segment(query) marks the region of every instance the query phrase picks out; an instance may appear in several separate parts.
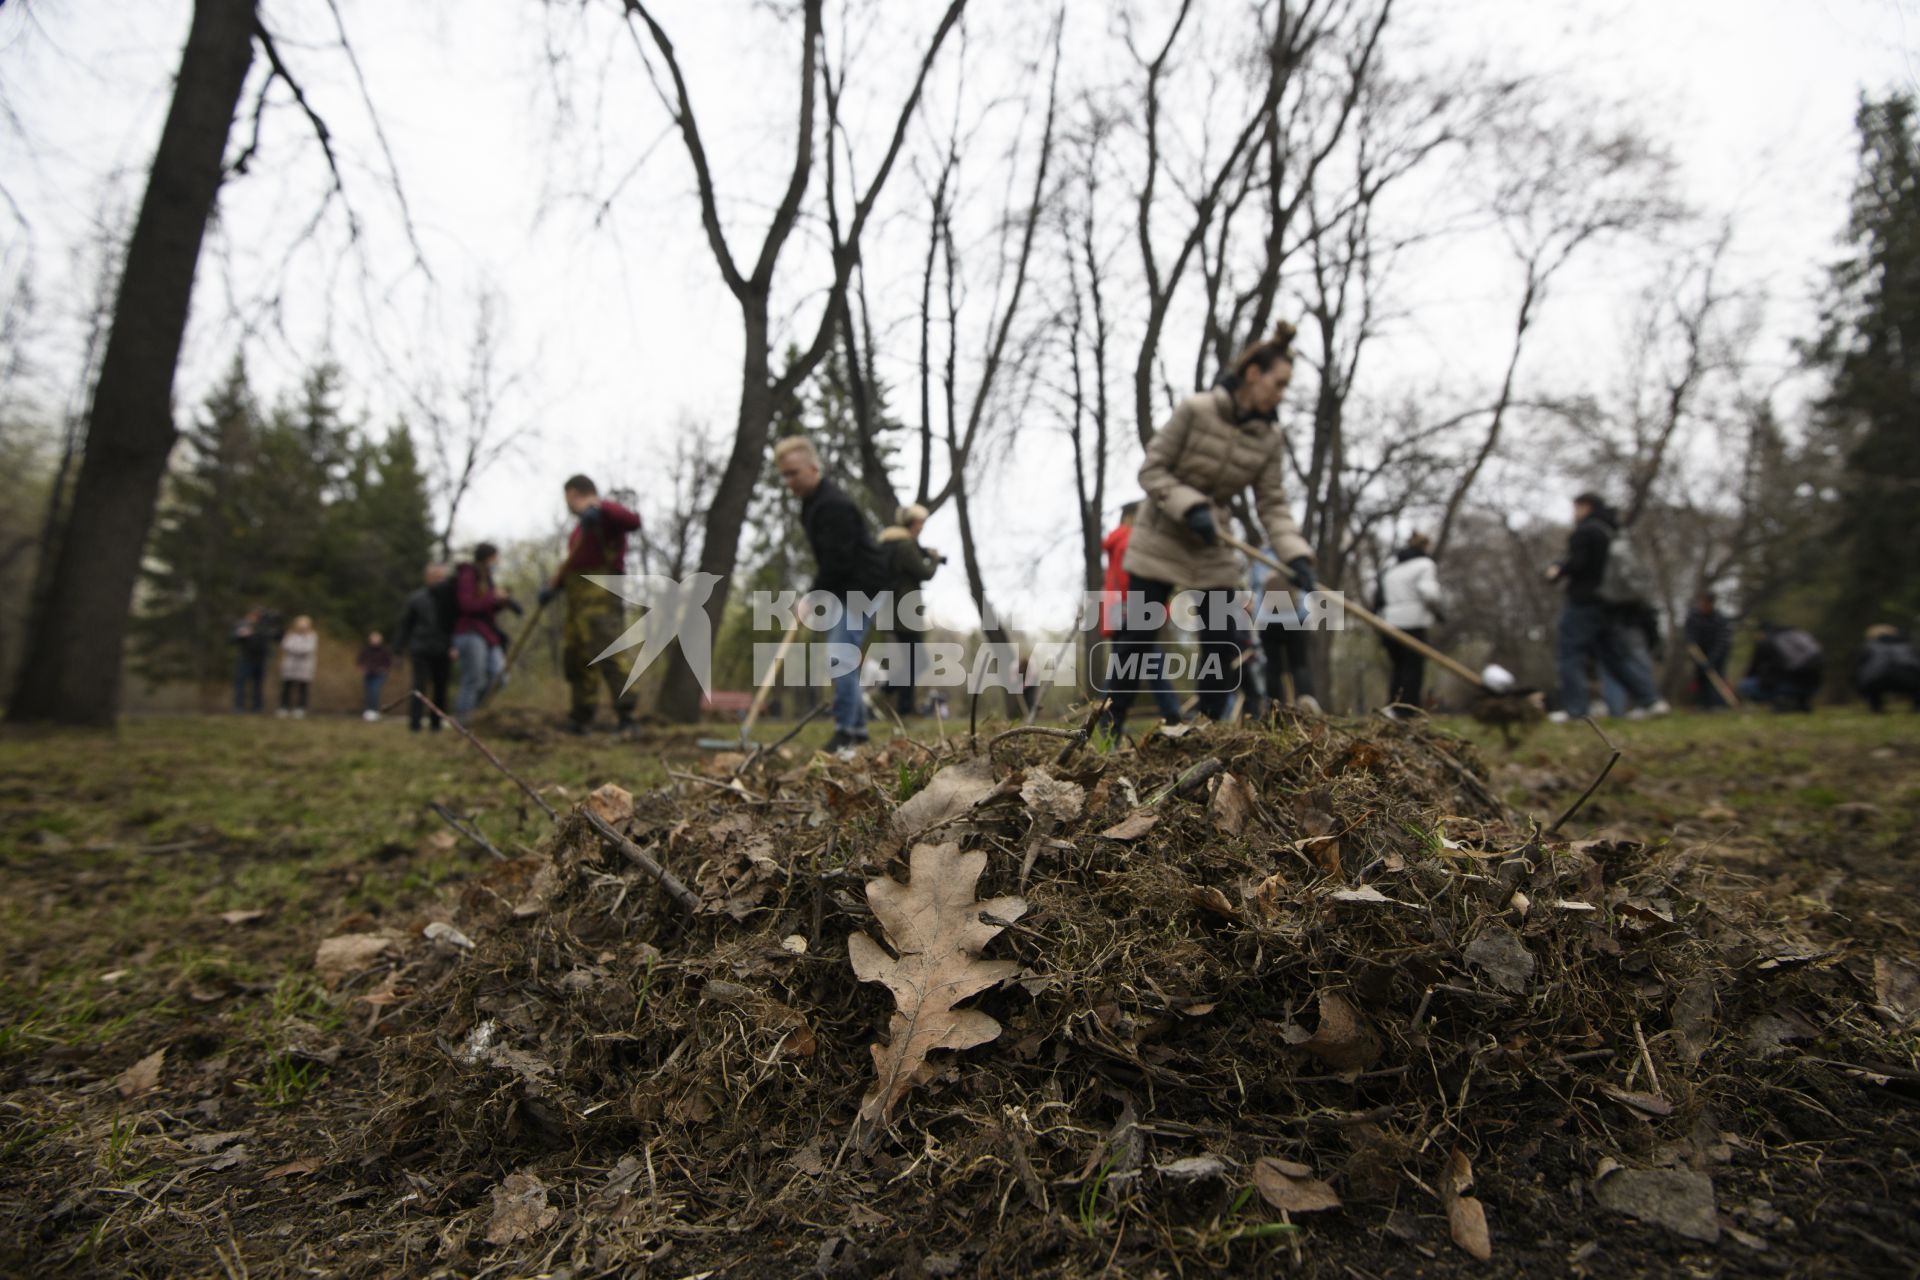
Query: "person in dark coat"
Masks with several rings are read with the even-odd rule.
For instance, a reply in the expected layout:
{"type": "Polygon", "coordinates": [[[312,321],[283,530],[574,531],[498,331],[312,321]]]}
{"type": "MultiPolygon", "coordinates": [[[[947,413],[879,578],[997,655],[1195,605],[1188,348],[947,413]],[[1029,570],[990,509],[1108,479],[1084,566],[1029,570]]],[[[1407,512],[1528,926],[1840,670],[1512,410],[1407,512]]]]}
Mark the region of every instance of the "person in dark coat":
{"type": "Polygon", "coordinates": [[[861,688],[860,646],[870,620],[864,607],[887,588],[888,570],[860,509],[840,487],[822,474],[818,454],[807,437],[789,436],[775,443],[773,458],[783,482],[801,501],[800,520],[817,564],[811,592],[830,596],[839,605],[819,639],[830,647],[828,661],[832,676],[835,731],[825,749],[836,752],[852,750],[868,742],[867,715],[861,688]]]}
{"type": "MultiPolygon", "coordinates": [[[[452,663],[452,629],[457,613],[449,586],[447,565],[434,563],[426,568],[423,585],[408,596],[400,623],[394,631],[394,649],[409,656],[413,691],[429,694],[436,708],[445,708],[452,663]]],[[[432,731],[438,732],[442,726],[439,711],[429,712],[417,697],[409,700],[409,731],[420,732],[424,717],[429,718],[432,731]]]]}
{"type": "Polygon", "coordinates": [[[1695,599],[1685,622],[1684,632],[1694,673],[1696,705],[1700,710],[1709,711],[1723,708],[1726,704],[1713,675],[1724,681],[1732,644],[1732,625],[1730,620],[1717,609],[1715,598],[1710,592],[1702,591],[1695,599]]]}
{"type": "Polygon", "coordinates": [[[892,689],[898,713],[904,717],[916,712],[914,679],[915,647],[921,637],[902,602],[921,590],[922,585],[933,576],[945,559],[937,550],[923,546],[919,540],[929,513],[924,506],[909,503],[896,512],[896,524],[883,530],[879,539],[880,552],[886,561],[894,616],[893,641],[903,649],[902,658],[905,664],[892,689]]]}
{"type": "Polygon", "coordinates": [[[1866,631],[1865,642],[1857,655],[1854,674],[1854,686],[1875,713],[1882,712],[1888,696],[1910,698],[1915,710],[1920,712],[1920,658],[1913,645],[1894,627],[1882,624],[1871,627],[1866,631]]]}
{"type": "Polygon", "coordinates": [[[1618,523],[1599,494],[1583,492],[1573,499],[1574,527],[1569,535],[1566,556],[1549,570],[1549,578],[1565,585],[1566,601],[1559,620],[1558,647],[1561,707],[1548,718],[1558,723],[1586,715],[1589,699],[1587,664],[1592,658],[1604,673],[1611,674],[1645,714],[1664,715],[1670,708],[1653,686],[1650,669],[1635,660],[1614,605],[1604,598],[1601,589],[1618,523]]]}
{"type": "Polygon", "coordinates": [[[261,713],[264,709],[263,697],[264,675],[269,654],[278,636],[278,627],[274,625],[272,616],[259,606],[254,606],[230,629],[229,642],[235,649],[235,671],[233,689],[233,709],[236,713],[245,712],[261,713]]]}
{"type": "Polygon", "coordinates": [[[1749,702],[1771,704],[1776,711],[1812,712],[1812,699],[1820,687],[1824,666],[1824,649],[1816,639],[1804,629],[1764,622],[1761,641],[1755,647],[1748,671],[1737,687],[1738,696],[1749,702]]]}

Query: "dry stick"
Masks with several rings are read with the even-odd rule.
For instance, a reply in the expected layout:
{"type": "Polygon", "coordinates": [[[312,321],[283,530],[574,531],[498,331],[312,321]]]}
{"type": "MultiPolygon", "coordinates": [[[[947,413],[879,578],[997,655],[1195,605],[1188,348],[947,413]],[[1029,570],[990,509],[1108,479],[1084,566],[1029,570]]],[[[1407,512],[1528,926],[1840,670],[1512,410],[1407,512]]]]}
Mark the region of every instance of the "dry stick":
{"type": "Polygon", "coordinates": [[[524,791],[551,819],[558,819],[558,814],[533,787],[509,768],[465,726],[439,708],[423,692],[416,690],[412,695],[435,714],[440,716],[471,743],[484,757],[524,791]]]}
{"type": "Polygon", "coordinates": [[[618,849],[631,861],[657,882],[673,901],[691,914],[698,914],[701,908],[701,900],[688,887],[644,850],[623,835],[590,808],[582,805],[577,811],[601,838],[618,849]]]}
{"type": "MultiPolygon", "coordinates": [[[[589,807],[584,805],[575,810],[602,838],[616,847],[658,883],[676,903],[691,913],[698,913],[701,901],[688,887],[643,850],[616,830],[589,807]]],[[[559,821],[559,815],[534,789],[504,764],[479,739],[460,723],[447,716],[422,693],[416,690],[413,695],[429,708],[446,719],[491,763],[531,797],[552,820],[559,821]]]]}
{"type": "Polygon", "coordinates": [[[500,670],[491,677],[476,702],[476,708],[484,706],[495,690],[504,684],[508,675],[527,646],[546,607],[546,603],[537,603],[535,610],[522,629],[519,638],[510,650],[500,670]]]}
{"type": "Polygon", "coordinates": [[[1633,1020],[1633,1027],[1642,1062],[1644,1063],[1652,1091],[1657,1095],[1662,1091],[1659,1081],[1639,1019],[1633,1020]]]}
{"type": "Polygon", "coordinates": [[[765,704],[774,680],[800,628],[800,620],[796,616],[784,635],[775,653],[765,676],[757,689],[746,717],[742,723],[740,736],[743,743],[748,740],[753,726],[765,704]]]}
{"type": "MultiPolygon", "coordinates": [[[[1490,691],[1478,673],[1424,642],[1391,625],[1363,606],[1349,599],[1344,602],[1344,612],[1359,619],[1382,635],[1421,654],[1476,688],[1490,691]]],[[[1220,533],[1219,541],[1285,575],[1287,581],[1297,586],[1291,570],[1276,559],[1229,534],[1220,533]]]]}
{"type": "Polygon", "coordinates": [[[1733,710],[1744,710],[1744,705],[1733,688],[1711,663],[1706,655],[1696,644],[1688,643],[1687,650],[1714,688],[1733,710]]]}
{"type": "Polygon", "coordinates": [[[1551,838],[1567,822],[1573,818],[1607,777],[1623,753],[1612,743],[1591,716],[1582,717],[1611,752],[1610,757],[1597,776],[1578,799],[1542,834],[1551,838]]]}
{"type": "Polygon", "coordinates": [[[476,844],[497,859],[503,861],[509,861],[508,857],[478,832],[477,828],[471,828],[463,824],[450,810],[435,800],[428,807],[459,835],[476,844]]]}
{"type": "Polygon", "coordinates": [[[806,725],[830,708],[830,703],[822,701],[817,703],[791,728],[780,738],[770,745],[765,747],[756,746],[753,752],[734,769],[734,776],[738,777],[759,760],[770,756],[799,734],[806,725]]]}
{"type": "MultiPolygon", "coordinates": [[[[1096,704],[1081,727],[1055,757],[1055,766],[1065,765],[1075,751],[1083,747],[1090,738],[1095,727],[1110,708],[1111,698],[1107,697],[1096,704]]],[[[1116,735],[1120,731],[1116,726],[1116,735]]]]}

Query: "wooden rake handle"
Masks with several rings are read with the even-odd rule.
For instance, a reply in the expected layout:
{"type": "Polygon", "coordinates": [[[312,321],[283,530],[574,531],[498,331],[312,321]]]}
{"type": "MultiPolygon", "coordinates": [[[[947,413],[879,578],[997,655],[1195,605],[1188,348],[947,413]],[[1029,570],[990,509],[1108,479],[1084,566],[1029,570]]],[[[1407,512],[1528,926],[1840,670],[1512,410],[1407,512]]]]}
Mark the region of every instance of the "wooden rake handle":
{"type": "Polygon", "coordinates": [[[764,677],[757,689],[741,729],[741,739],[745,741],[764,706],[785,657],[797,635],[801,623],[796,617],[785,633],[764,677]]]}
{"type": "MultiPolygon", "coordinates": [[[[1344,602],[1344,613],[1357,618],[1383,636],[1417,652],[1476,688],[1491,692],[1478,673],[1426,643],[1391,625],[1363,606],[1349,599],[1344,602]]],[[[1219,533],[1219,541],[1281,573],[1290,584],[1298,585],[1291,570],[1273,557],[1230,534],[1219,533]]]]}

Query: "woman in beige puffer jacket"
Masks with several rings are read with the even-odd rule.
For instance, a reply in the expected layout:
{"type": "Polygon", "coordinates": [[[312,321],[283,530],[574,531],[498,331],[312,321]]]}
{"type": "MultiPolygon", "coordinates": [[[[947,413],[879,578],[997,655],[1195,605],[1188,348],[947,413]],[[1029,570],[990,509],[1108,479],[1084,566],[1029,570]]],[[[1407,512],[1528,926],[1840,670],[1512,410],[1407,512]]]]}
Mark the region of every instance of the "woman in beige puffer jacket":
{"type": "MultiPolygon", "coordinates": [[[[1175,589],[1203,590],[1202,622],[1214,622],[1224,595],[1247,588],[1247,570],[1239,555],[1218,540],[1219,530],[1227,525],[1229,500],[1251,484],[1255,508],[1278,558],[1289,564],[1302,588],[1312,590],[1312,549],[1301,536],[1285,497],[1283,439],[1273,417],[1291,377],[1293,326],[1282,322],[1272,337],[1251,346],[1237,356],[1220,385],[1185,399],[1148,445],[1139,476],[1148,498],[1135,525],[1123,564],[1131,587],[1148,605],[1166,606],[1175,589]]],[[[1202,627],[1199,713],[1219,719],[1238,680],[1239,633],[1230,625],[1202,627]]],[[[1131,655],[1138,664],[1159,651],[1151,616],[1131,617],[1113,646],[1117,657],[1131,655]]],[[[1135,690],[1130,682],[1112,692],[1112,723],[1123,724],[1135,690]]],[[[1295,693],[1302,691],[1304,664],[1294,660],[1295,693]]],[[[1288,631],[1287,640],[1305,642],[1300,632],[1288,631]]]]}

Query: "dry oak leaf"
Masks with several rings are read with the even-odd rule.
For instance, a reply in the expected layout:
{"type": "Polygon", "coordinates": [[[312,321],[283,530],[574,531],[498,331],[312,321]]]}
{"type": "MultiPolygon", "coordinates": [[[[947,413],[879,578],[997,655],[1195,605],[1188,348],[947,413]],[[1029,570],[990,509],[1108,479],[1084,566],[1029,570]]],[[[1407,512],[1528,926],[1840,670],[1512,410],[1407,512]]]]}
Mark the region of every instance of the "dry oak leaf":
{"type": "Polygon", "coordinates": [[[866,884],[867,900],[896,955],[862,932],[848,938],[849,956],[858,979],[887,984],[896,1001],[887,1044],[870,1046],[878,1078],[862,1101],[856,1125],[873,1135],[906,1091],[932,1074],[926,1056],[934,1049],[964,1049],[994,1040],[1002,1029],[994,1019],[981,1011],[955,1008],[955,1004],[1012,976],[1020,966],[1013,960],[982,960],[980,950],[1001,932],[1001,925],[982,922],[982,914],[1008,923],[1026,912],[1027,901],[1014,895],[981,901],[975,898],[977,882],[986,864],[985,852],[961,852],[956,843],[913,846],[907,885],[882,876],[866,884]]]}
{"type": "Polygon", "coordinates": [[[1114,825],[1099,833],[1102,837],[1118,841],[1133,841],[1143,836],[1153,828],[1159,820],[1158,815],[1144,811],[1135,811],[1114,825]]]}
{"type": "Polygon", "coordinates": [[[315,958],[315,969],[324,982],[335,987],[348,977],[371,966],[373,962],[393,948],[393,939],[383,934],[343,934],[323,940],[318,947],[315,958]]]}
{"type": "Polygon", "coordinates": [[[1023,802],[1035,816],[1059,822],[1069,822],[1080,817],[1085,807],[1086,795],[1084,788],[1073,782],[1053,778],[1042,769],[1035,768],[1029,772],[1020,792],[1023,802]]]}

